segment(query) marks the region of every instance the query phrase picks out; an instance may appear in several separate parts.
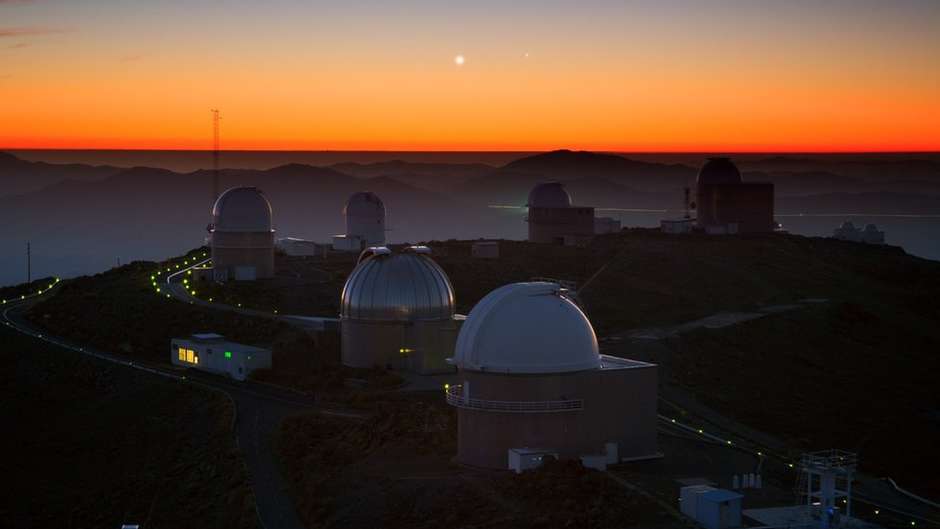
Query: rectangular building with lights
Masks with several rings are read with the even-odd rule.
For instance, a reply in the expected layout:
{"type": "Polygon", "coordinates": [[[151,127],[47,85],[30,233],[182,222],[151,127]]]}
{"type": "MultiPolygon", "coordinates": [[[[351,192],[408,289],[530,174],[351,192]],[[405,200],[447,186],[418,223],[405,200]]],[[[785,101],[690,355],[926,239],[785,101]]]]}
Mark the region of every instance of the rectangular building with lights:
{"type": "Polygon", "coordinates": [[[188,338],[175,338],[171,340],[171,363],[178,366],[189,367],[209,372],[227,375],[236,380],[244,380],[256,369],[272,368],[272,355],[270,350],[228,341],[221,335],[212,333],[194,334],[188,338]]]}

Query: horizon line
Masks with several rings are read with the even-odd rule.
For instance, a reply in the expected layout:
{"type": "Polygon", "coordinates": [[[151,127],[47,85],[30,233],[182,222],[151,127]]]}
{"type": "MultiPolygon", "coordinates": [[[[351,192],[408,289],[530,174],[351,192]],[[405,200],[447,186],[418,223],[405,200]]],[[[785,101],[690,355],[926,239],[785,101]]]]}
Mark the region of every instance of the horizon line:
{"type": "MultiPolygon", "coordinates": [[[[862,149],[826,150],[757,150],[753,149],[735,150],[623,150],[564,148],[540,149],[272,149],[258,148],[226,149],[219,149],[219,153],[232,152],[309,153],[547,153],[560,151],[625,154],[714,154],[718,153],[733,154],[813,154],[817,155],[830,154],[940,154],[940,150],[895,150],[891,149],[881,150],[862,149]]],[[[189,149],[173,148],[150,148],[104,147],[93,148],[81,147],[0,147],[0,151],[95,151],[188,152],[211,153],[214,149],[196,148],[189,149]]]]}

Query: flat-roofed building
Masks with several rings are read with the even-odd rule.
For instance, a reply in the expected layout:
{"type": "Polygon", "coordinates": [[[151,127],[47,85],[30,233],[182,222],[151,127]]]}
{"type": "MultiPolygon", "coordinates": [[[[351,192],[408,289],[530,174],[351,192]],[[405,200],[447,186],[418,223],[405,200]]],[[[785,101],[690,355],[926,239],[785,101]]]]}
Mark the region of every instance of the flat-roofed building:
{"type": "Polygon", "coordinates": [[[272,368],[272,354],[270,350],[229,341],[221,335],[213,333],[194,334],[188,338],[175,338],[171,340],[170,352],[171,364],[229,376],[236,380],[244,380],[256,369],[272,368]]]}

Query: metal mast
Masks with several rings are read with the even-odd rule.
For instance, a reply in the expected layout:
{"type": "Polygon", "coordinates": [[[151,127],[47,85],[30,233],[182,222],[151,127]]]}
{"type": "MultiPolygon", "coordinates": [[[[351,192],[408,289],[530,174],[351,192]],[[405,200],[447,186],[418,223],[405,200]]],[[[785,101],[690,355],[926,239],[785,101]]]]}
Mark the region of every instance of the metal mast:
{"type": "Polygon", "coordinates": [[[212,169],[213,175],[212,202],[213,207],[219,195],[219,161],[220,139],[220,115],[218,109],[213,109],[211,110],[213,117],[213,157],[212,155],[213,165],[212,169]]]}

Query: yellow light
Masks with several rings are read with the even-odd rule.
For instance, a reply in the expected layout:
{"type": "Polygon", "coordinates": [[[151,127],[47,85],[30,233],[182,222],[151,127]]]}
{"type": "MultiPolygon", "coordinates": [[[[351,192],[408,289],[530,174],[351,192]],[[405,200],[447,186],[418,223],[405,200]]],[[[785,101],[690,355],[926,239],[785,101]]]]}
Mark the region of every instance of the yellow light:
{"type": "Polygon", "coordinates": [[[449,390],[450,385],[449,384],[445,384],[444,387],[445,391],[449,390]]]}
{"type": "Polygon", "coordinates": [[[758,450],[757,455],[761,456],[763,455],[761,451],[759,451],[758,450]]]}
{"type": "Polygon", "coordinates": [[[879,513],[880,515],[880,510],[876,509],[875,508],[874,514],[878,515],[879,513]]]}
{"type": "Polygon", "coordinates": [[[725,441],[727,442],[727,445],[732,445],[732,441],[730,440],[725,441]]]}
{"type": "Polygon", "coordinates": [[[794,466],[792,463],[790,463],[787,465],[791,468],[795,467],[794,466]]]}
{"type": "Polygon", "coordinates": [[[153,282],[155,280],[155,276],[153,275],[151,275],[150,278],[153,282]]]}
{"type": "Polygon", "coordinates": [[[703,430],[699,429],[698,432],[698,433],[702,434],[704,433],[703,430]]]}
{"type": "Polygon", "coordinates": [[[156,287],[156,292],[159,293],[161,292],[161,289],[158,287],[156,287]]]}

